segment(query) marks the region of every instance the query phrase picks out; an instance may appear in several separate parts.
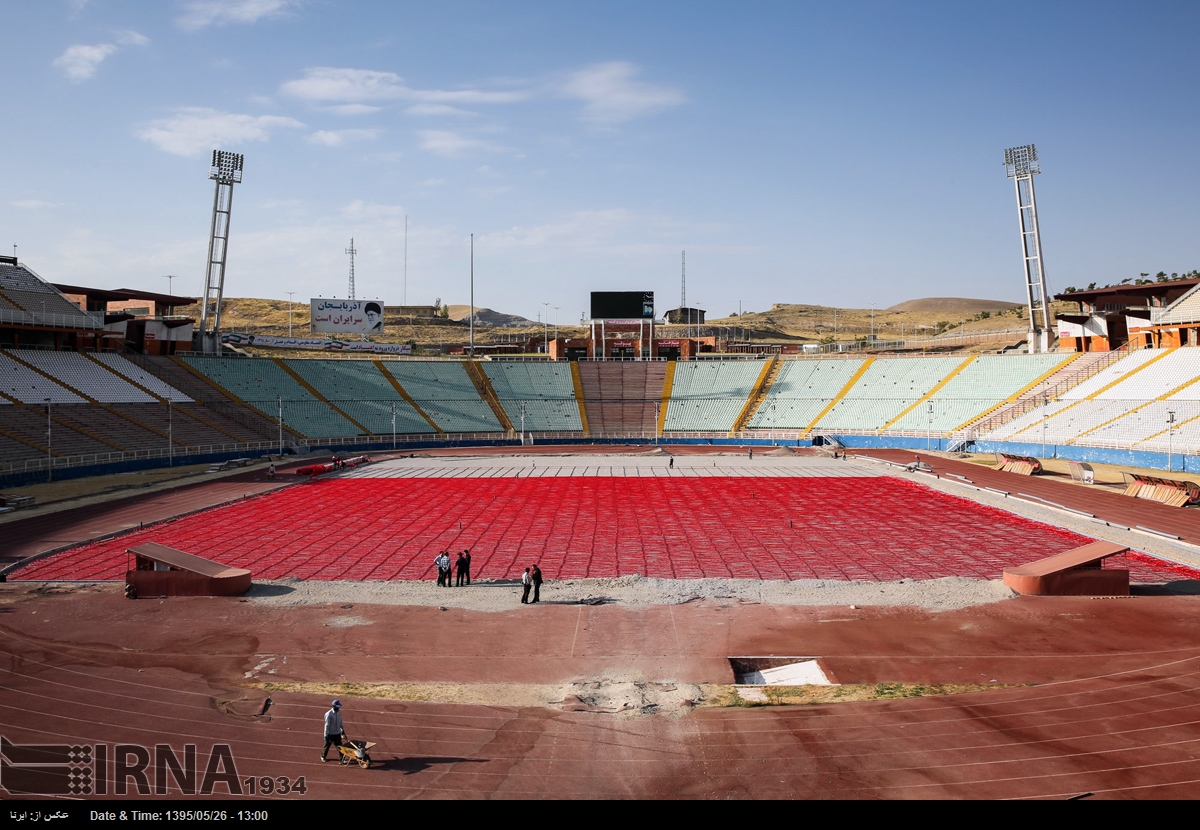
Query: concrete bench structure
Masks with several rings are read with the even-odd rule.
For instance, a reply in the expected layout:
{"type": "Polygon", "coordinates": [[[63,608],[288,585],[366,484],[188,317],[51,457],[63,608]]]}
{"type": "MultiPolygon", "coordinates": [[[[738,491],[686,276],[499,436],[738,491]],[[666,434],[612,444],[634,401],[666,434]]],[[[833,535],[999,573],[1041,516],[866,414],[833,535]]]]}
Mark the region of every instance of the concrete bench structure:
{"type": "Polygon", "coordinates": [[[156,543],[148,543],[127,549],[135,558],[134,567],[126,572],[127,592],[131,586],[138,597],[181,596],[234,596],[243,594],[251,588],[251,571],[244,569],[231,567],[156,543]]]}
{"type": "Polygon", "coordinates": [[[1102,563],[1105,558],[1128,551],[1129,547],[1103,541],[1099,541],[1023,565],[1004,569],[1003,578],[1004,584],[1019,594],[1041,596],[1129,596],[1129,571],[1121,569],[1104,569],[1102,563]]]}

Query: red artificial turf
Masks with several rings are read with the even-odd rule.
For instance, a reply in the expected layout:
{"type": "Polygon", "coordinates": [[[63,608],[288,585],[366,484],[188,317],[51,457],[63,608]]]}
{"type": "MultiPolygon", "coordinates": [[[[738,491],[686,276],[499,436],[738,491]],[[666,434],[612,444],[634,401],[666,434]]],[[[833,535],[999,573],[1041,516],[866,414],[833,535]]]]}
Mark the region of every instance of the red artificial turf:
{"type": "MultiPolygon", "coordinates": [[[[1088,538],[911,483],[889,478],[556,477],[523,479],[503,478],[349,479],[320,480],[154,526],[110,540],[85,545],[35,563],[10,575],[17,580],[123,580],[128,547],[153,541],[251,571],[257,579],[378,580],[432,579],[436,574],[433,560],[440,550],[471,549],[473,578],[516,578],[528,564],[539,563],[548,579],[611,577],[632,574],[666,578],[727,577],[761,579],[899,580],[956,576],[996,579],[1002,569],[1088,543],[1088,538]]],[[[1200,578],[1199,572],[1138,553],[1109,559],[1109,567],[1129,567],[1133,580],[1151,582],[1200,578]]]]}

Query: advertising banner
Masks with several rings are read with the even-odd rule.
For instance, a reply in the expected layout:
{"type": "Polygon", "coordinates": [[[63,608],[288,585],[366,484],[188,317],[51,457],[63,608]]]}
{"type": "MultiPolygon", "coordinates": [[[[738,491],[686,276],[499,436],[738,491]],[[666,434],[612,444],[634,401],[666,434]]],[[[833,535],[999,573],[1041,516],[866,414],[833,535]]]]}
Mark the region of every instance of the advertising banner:
{"type": "Polygon", "coordinates": [[[384,323],[384,301],[377,300],[310,299],[311,316],[310,331],[322,333],[356,333],[372,335],[382,334],[384,323]]]}
{"type": "Polygon", "coordinates": [[[234,345],[292,349],[358,352],[412,355],[412,346],[408,344],[376,343],[365,341],[347,341],[313,338],[283,337],[230,333],[222,335],[222,342],[234,345]]]}

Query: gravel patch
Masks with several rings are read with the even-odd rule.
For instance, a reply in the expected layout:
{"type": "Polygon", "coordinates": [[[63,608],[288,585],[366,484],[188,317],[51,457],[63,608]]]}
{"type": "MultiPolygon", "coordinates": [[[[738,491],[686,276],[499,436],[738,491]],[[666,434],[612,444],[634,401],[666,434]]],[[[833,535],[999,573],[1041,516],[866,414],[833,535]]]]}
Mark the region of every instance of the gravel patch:
{"type": "MultiPolygon", "coordinates": [[[[951,610],[1008,599],[1017,596],[1000,581],[952,577],[921,581],[909,579],[891,582],[815,580],[775,581],[718,578],[675,580],[630,575],[617,578],[550,581],[542,586],[542,604],[570,604],[673,605],[708,599],[743,604],[818,606],[913,606],[935,611],[951,610]]],[[[279,607],[352,603],[427,606],[497,612],[520,608],[521,587],[517,582],[480,580],[465,588],[438,588],[434,582],[363,582],[285,580],[257,581],[248,595],[252,602],[279,607]]],[[[360,617],[333,617],[326,625],[356,625],[362,622],[332,622],[360,617]]]]}

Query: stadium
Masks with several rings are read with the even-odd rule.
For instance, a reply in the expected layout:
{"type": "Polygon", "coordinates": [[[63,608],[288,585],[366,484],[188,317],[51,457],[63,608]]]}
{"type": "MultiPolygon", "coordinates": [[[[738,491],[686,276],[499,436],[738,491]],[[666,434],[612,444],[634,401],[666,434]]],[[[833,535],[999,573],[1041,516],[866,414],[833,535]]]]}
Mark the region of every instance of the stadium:
{"type": "Polygon", "coordinates": [[[210,336],[177,310],[197,299],[54,286],[15,258],[0,258],[0,448],[6,502],[3,603],[5,736],[0,784],[12,795],[48,797],[270,799],[441,797],[1194,797],[1200,561],[1194,477],[1200,434],[1200,293],[1187,284],[1146,319],[1133,303],[1119,337],[1059,332],[1059,348],[998,353],[886,351],[735,354],[668,339],[610,318],[589,352],[568,357],[567,340],[535,355],[260,357],[210,336]],[[200,466],[143,494],[111,493],[25,514],[31,488],[200,466]],[[342,700],[349,738],[373,742],[366,771],[318,764],[313,728],[333,696],[342,700]],[[471,551],[470,585],[436,587],[434,559],[442,551],[471,551]],[[546,576],[539,607],[520,605],[522,573],[536,563],[546,576]],[[1009,590],[1009,575],[1029,578],[1035,589],[1009,590]],[[220,596],[239,574],[254,586],[220,596]]]}

